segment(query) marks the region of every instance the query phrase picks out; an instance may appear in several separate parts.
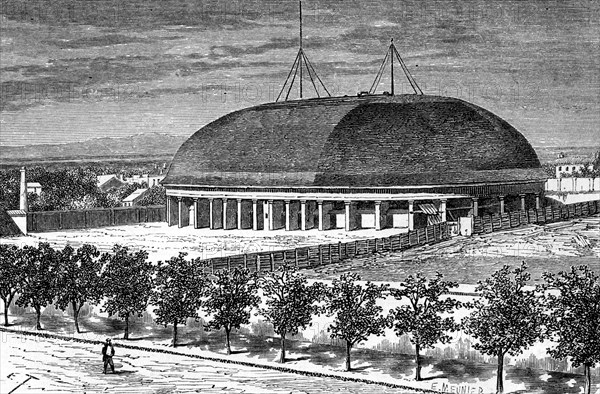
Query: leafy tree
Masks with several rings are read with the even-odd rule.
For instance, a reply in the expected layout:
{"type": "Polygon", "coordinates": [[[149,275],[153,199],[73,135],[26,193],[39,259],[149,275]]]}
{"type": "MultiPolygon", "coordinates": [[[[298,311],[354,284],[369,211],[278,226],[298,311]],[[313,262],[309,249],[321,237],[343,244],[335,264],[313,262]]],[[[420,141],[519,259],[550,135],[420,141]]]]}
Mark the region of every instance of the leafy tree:
{"type": "Polygon", "coordinates": [[[105,253],[101,256],[100,260],[104,267],[102,278],[104,292],[106,299],[103,310],[112,315],[116,315],[125,321],[124,339],[129,339],[129,320],[132,315],[141,317],[146,308],[153,289],[153,282],[152,277],[156,268],[148,260],[148,253],[142,250],[132,253],[126,246],[114,245],[112,253],[105,253]]]}
{"type": "Polygon", "coordinates": [[[479,281],[476,290],[481,296],[470,307],[476,309],[462,321],[466,332],[477,340],[473,347],[485,354],[497,357],[497,393],[503,393],[503,361],[506,354],[513,356],[521,354],[523,350],[543,338],[544,310],[539,293],[535,290],[526,290],[525,287],[530,279],[530,275],[527,271],[527,265],[523,262],[521,266],[511,271],[508,265],[497,271],[484,281],[479,281]]]}
{"type": "Polygon", "coordinates": [[[8,315],[9,307],[13,300],[20,286],[22,279],[23,270],[20,265],[21,261],[20,255],[22,250],[13,245],[0,244],[0,298],[2,299],[4,306],[4,325],[9,326],[8,315]]]}
{"type": "Polygon", "coordinates": [[[241,325],[249,323],[250,315],[252,309],[257,307],[260,302],[260,298],[257,294],[258,286],[257,274],[245,269],[236,268],[229,270],[222,270],[215,272],[215,278],[211,280],[207,288],[207,298],[204,304],[204,309],[212,318],[205,328],[218,330],[224,328],[226,335],[226,342],[227,354],[231,355],[230,334],[233,329],[239,329],[241,325]]]}
{"type": "Polygon", "coordinates": [[[20,254],[22,260],[20,264],[23,271],[22,283],[19,290],[20,294],[16,304],[23,307],[31,306],[35,309],[36,315],[36,329],[41,331],[41,310],[45,307],[53,302],[57,290],[58,268],[60,260],[57,252],[47,243],[40,243],[38,247],[28,246],[23,247],[20,254]]]}
{"type": "Polygon", "coordinates": [[[415,379],[421,381],[421,367],[420,350],[434,347],[437,342],[446,343],[452,338],[446,332],[458,330],[459,326],[451,316],[442,318],[441,314],[450,314],[462,304],[452,298],[443,296],[451,289],[459,285],[455,282],[444,281],[442,274],[438,273],[435,277],[429,281],[421,273],[415,276],[409,275],[404,283],[400,283],[400,288],[391,290],[391,294],[398,300],[406,299],[409,305],[402,305],[391,311],[390,315],[393,322],[393,328],[398,336],[408,334],[411,342],[415,347],[416,374],[415,379]]]}
{"type": "Polygon", "coordinates": [[[188,317],[198,318],[198,310],[201,306],[207,280],[204,271],[204,266],[199,259],[188,260],[184,259],[187,254],[182,252],[177,257],[173,257],[164,264],[159,263],[155,281],[155,290],[151,298],[151,303],[157,307],[153,312],[157,315],[155,320],[158,324],[173,325],[173,347],[177,346],[178,325],[185,325],[188,317]]]}
{"type": "Polygon", "coordinates": [[[591,394],[591,376],[590,371],[600,359],[600,279],[588,266],[572,267],[570,272],[561,272],[555,275],[551,273],[544,273],[543,276],[550,290],[546,296],[547,304],[551,312],[548,324],[551,336],[556,343],[555,347],[548,350],[551,356],[558,359],[569,357],[574,367],[584,365],[585,383],[584,394],[591,394]]]}
{"type": "Polygon", "coordinates": [[[137,205],[144,206],[158,205],[162,205],[166,204],[166,191],[164,187],[159,185],[151,187],[137,203],[137,205]]]}
{"type": "Polygon", "coordinates": [[[20,170],[16,168],[14,169],[0,170],[0,208],[8,210],[19,208],[20,182],[20,170]]]}
{"type": "Polygon", "coordinates": [[[377,301],[383,298],[389,285],[383,285],[377,286],[368,281],[364,286],[355,283],[361,279],[356,273],[344,274],[338,279],[333,280],[326,303],[326,308],[329,314],[335,316],[334,321],[328,330],[332,338],[339,338],[346,341],[346,351],[345,368],[348,372],[351,368],[350,354],[353,346],[365,340],[372,335],[381,335],[388,324],[388,319],[382,315],[383,308],[377,305],[377,301]]]}
{"type": "Polygon", "coordinates": [[[273,324],[274,330],[280,337],[281,345],[280,362],[285,363],[285,338],[287,334],[296,335],[300,328],[305,329],[311,322],[313,315],[319,314],[321,309],[317,304],[321,299],[325,289],[323,284],[317,282],[311,285],[308,284],[305,276],[299,273],[292,267],[285,265],[276,271],[268,273],[261,282],[261,287],[266,300],[266,307],[261,309],[261,313],[267,321],[273,324]]]}
{"type": "Polygon", "coordinates": [[[102,265],[98,258],[100,254],[96,247],[88,244],[84,244],[75,251],[69,244],[59,253],[60,267],[58,282],[58,294],[56,304],[58,308],[64,310],[70,305],[72,307],[76,332],[81,333],[78,319],[81,309],[86,302],[94,304],[98,304],[103,296],[101,275],[102,265]]]}

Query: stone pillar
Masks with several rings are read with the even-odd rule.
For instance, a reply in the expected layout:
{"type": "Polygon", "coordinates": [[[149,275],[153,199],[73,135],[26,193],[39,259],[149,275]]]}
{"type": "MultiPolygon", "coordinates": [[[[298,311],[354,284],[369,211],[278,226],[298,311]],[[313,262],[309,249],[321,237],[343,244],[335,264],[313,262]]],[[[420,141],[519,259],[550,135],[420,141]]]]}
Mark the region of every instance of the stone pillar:
{"type": "Polygon", "coordinates": [[[194,198],[193,200],[194,212],[194,228],[196,229],[200,228],[199,219],[199,203],[198,198],[194,198]]]}
{"type": "Polygon", "coordinates": [[[351,211],[352,206],[352,202],[350,201],[344,201],[345,207],[345,231],[350,231],[352,228],[351,224],[351,220],[352,210],[351,211]]]}
{"type": "Polygon", "coordinates": [[[263,230],[265,231],[269,230],[269,212],[268,203],[265,199],[265,201],[263,201],[263,211],[262,209],[263,215],[263,230]]]}
{"type": "Polygon", "coordinates": [[[408,227],[409,231],[414,230],[414,200],[409,200],[408,203],[408,227]]]}
{"type": "Polygon", "coordinates": [[[505,205],[504,196],[499,196],[500,206],[500,212],[501,214],[505,213],[505,205]]]}
{"type": "Polygon", "coordinates": [[[520,194],[521,210],[525,211],[526,209],[526,195],[524,194],[520,194]]]}
{"type": "Polygon", "coordinates": [[[21,176],[20,177],[20,199],[19,210],[26,211],[28,211],[27,187],[26,176],[26,171],[25,167],[22,167],[20,171],[21,176]]]}
{"type": "Polygon", "coordinates": [[[209,229],[215,229],[214,220],[214,203],[213,205],[214,200],[213,198],[209,198],[209,229]]]}
{"type": "Polygon", "coordinates": [[[172,226],[173,225],[172,220],[172,216],[171,212],[172,206],[171,208],[172,201],[171,203],[172,199],[171,196],[167,196],[166,201],[166,214],[167,224],[168,226],[172,226]]]}
{"type": "Polygon", "coordinates": [[[273,205],[273,200],[268,200],[267,204],[268,206],[268,230],[270,231],[274,230],[273,205]]]}
{"type": "Polygon", "coordinates": [[[324,201],[320,200],[318,202],[317,200],[318,210],[318,216],[319,220],[318,229],[319,231],[323,231],[324,230],[324,226],[323,207],[323,202],[324,201]]]}
{"type": "Polygon", "coordinates": [[[536,210],[542,209],[541,208],[541,196],[540,194],[536,194],[536,210]]]}
{"type": "Polygon", "coordinates": [[[291,224],[290,219],[291,221],[290,212],[290,200],[286,200],[284,201],[285,205],[285,229],[286,231],[290,231],[291,229],[291,224]]]}
{"type": "Polygon", "coordinates": [[[440,201],[440,209],[442,223],[447,221],[447,200],[444,199],[440,201]]]}
{"type": "Polygon", "coordinates": [[[237,229],[240,230],[242,229],[242,199],[237,199],[237,229]]]}
{"type": "Polygon", "coordinates": [[[183,201],[182,197],[178,197],[177,199],[178,203],[178,227],[181,228],[184,226],[183,220],[184,218],[184,209],[186,208],[183,201]]]}
{"type": "Polygon", "coordinates": [[[227,228],[227,203],[228,199],[227,198],[223,198],[222,201],[222,227],[225,231],[227,228]]]}
{"type": "Polygon", "coordinates": [[[258,201],[255,199],[253,199],[252,202],[252,229],[255,231],[259,230],[258,229],[258,212],[257,205],[258,201]]]}
{"type": "Polygon", "coordinates": [[[477,217],[478,215],[478,198],[472,198],[472,213],[474,217],[477,217]]]}
{"type": "Polygon", "coordinates": [[[306,200],[302,200],[300,201],[301,207],[301,218],[300,229],[303,231],[307,230],[306,229],[306,200]]]}
{"type": "Polygon", "coordinates": [[[382,227],[381,226],[381,201],[375,201],[375,230],[379,231],[382,227]]]}

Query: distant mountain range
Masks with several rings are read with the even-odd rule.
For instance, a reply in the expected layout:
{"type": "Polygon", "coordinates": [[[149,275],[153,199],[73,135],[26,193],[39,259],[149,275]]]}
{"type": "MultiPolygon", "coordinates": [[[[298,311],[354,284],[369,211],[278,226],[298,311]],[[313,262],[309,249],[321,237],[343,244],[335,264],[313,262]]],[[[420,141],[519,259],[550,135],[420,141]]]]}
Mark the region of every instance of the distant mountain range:
{"type": "Polygon", "coordinates": [[[72,159],[129,157],[152,156],[167,156],[174,155],[179,147],[189,137],[155,133],[141,134],[128,137],[112,138],[96,138],[84,141],[61,144],[52,144],[17,146],[3,146],[0,150],[0,162],[12,162],[16,160],[31,160],[58,159],[67,160],[72,159]]]}

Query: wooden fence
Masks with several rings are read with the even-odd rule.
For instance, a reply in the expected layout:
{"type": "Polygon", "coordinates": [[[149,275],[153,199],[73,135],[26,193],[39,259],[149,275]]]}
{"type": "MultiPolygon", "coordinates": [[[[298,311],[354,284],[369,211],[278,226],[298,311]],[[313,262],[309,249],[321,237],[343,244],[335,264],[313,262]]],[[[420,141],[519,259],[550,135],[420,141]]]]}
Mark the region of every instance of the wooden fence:
{"type": "Polygon", "coordinates": [[[531,209],[527,211],[517,211],[501,214],[487,215],[475,217],[473,223],[473,234],[481,234],[508,229],[528,224],[540,224],[565,220],[597,214],[600,208],[600,201],[590,201],[561,206],[551,206],[541,209],[531,209]]]}
{"type": "MultiPolygon", "coordinates": [[[[398,234],[387,237],[319,245],[282,250],[251,253],[206,259],[204,262],[211,271],[236,268],[246,268],[254,272],[266,272],[273,271],[285,264],[293,265],[298,268],[313,268],[328,264],[337,263],[347,259],[371,255],[376,253],[402,251],[413,247],[436,243],[449,239],[451,235],[447,222],[413,230],[406,233],[398,234]]],[[[540,210],[518,211],[508,213],[482,216],[474,218],[474,234],[478,234],[504,230],[531,223],[543,223],[564,220],[596,214],[600,211],[600,201],[593,201],[557,207],[550,206],[540,210]]]]}
{"type": "Polygon", "coordinates": [[[371,255],[375,253],[401,251],[417,246],[436,243],[447,239],[451,236],[447,223],[442,223],[411,231],[386,237],[301,247],[292,249],[259,252],[223,257],[211,258],[204,261],[212,271],[237,267],[246,268],[254,272],[266,272],[273,271],[285,264],[293,265],[298,268],[311,268],[334,263],[360,256],[371,255]]]}
{"type": "Polygon", "coordinates": [[[124,225],[151,222],[164,222],[166,218],[165,206],[135,206],[131,207],[62,211],[49,211],[27,212],[27,228],[28,232],[41,232],[74,229],[98,228],[107,226],[124,225]]]}

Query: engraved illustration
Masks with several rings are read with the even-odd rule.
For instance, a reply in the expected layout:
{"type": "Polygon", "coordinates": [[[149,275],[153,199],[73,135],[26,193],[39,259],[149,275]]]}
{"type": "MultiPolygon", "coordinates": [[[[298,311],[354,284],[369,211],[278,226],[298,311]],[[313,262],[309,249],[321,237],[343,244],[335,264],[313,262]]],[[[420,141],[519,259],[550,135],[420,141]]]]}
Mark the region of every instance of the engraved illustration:
{"type": "Polygon", "coordinates": [[[0,336],[0,393],[453,393],[468,394],[497,393],[600,394],[600,3],[593,1],[473,1],[151,0],[0,0],[0,336]]]}

